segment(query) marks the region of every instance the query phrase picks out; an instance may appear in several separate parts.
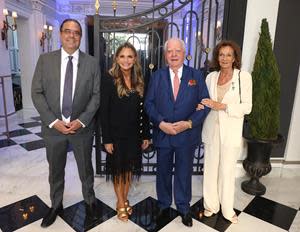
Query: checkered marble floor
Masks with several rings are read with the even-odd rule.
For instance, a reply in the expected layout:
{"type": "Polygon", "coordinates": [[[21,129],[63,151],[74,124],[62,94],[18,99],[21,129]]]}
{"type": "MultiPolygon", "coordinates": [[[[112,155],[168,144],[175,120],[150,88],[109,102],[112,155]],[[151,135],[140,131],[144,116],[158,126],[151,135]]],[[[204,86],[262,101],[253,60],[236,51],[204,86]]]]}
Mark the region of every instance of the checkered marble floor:
{"type": "MultiPolygon", "coordinates": [[[[199,211],[203,209],[202,188],[202,176],[193,176],[193,186],[191,206],[193,217],[193,228],[188,228],[183,225],[174,205],[170,208],[169,217],[164,220],[157,219],[157,203],[155,191],[155,176],[142,176],[141,180],[133,184],[129,197],[134,212],[127,223],[122,222],[116,218],[115,203],[115,198],[112,184],[108,182],[101,176],[95,176],[95,191],[97,199],[97,220],[91,221],[85,219],[85,210],[81,194],[81,187],[73,154],[69,152],[66,169],[64,201],[64,211],[59,216],[53,225],[46,229],[42,229],[40,225],[42,218],[50,207],[48,177],[48,165],[46,160],[44,144],[40,134],[40,117],[26,117],[22,114],[10,119],[10,139],[0,134],[0,227],[1,231],[26,231],[30,232],[41,231],[54,231],[58,232],[79,231],[103,231],[107,232],[120,231],[136,232],[143,231],[160,231],[164,232],[185,231],[234,231],[241,232],[245,231],[270,232],[288,231],[293,232],[300,231],[300,194],[299,177],[283,178],[265,177],[261,180],[267,188],[266,194],[260,197],[248,195],[241,190],[240,184],[247,177],[237,178],[235,193],[235,209],[240,223],[234,225],[224,219],[221,213],[208,218],[204,217],[199,218],[199,211]]],[[[4,131],[4,124],[0,122],[0,131],[4,131]]]]}

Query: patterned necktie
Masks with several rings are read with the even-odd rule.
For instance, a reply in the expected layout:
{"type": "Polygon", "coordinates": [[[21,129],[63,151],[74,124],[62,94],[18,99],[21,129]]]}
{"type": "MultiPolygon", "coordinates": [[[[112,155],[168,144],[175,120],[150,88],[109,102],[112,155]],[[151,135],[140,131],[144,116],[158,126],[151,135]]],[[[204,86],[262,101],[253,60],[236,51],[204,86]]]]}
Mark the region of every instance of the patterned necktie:
{"type": "Polygon", "coordinates": [[[65,76],[64,90],[63,95],[62,109],[62,113],[65,118],[69,118],[71,116],[72,110],[72,97],[73,79],[73,65],[72,60],[73,56],[68,56],[69,59],[67,64],[65,76]]]}
{"type": "Polygon", "coordinates": [[[174,74],[173,85],[173,90],[174,100],[176,100],[178,93],[180,84],[179,80],[178,73],[177,71],[173,71],[175,75],[174,74]]]}

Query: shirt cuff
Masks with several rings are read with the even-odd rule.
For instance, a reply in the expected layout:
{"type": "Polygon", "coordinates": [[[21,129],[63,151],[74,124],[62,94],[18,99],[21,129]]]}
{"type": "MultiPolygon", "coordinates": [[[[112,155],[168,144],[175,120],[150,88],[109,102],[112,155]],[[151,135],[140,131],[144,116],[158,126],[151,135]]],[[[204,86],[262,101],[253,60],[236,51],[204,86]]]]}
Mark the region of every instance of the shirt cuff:
{"type": "Polygon", "coordinates": [[[79,121],[83,128],[87,127],[84,125],[86,124],[84,124],[78,119],[77,118],[78,123],[79,121]]]}
{"type": "Polygon", "coordinates": [[[52,128],[54,125],[59,119],[56,119],[56,120],[52,122],[49,126],[49,128],[52,128]]]}

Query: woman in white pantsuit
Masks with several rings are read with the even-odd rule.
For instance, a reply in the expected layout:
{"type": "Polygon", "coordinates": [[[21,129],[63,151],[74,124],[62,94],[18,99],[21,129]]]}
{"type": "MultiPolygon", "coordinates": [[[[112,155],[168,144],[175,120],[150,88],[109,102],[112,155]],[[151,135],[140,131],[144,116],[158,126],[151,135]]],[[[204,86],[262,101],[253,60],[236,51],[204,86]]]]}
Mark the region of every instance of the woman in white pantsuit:
{"type": "Polygon", "coordinates": [[[208,75],[206,79],[206,83],[210,94],[210,99],[203,99],[198,108],[200,109],[204,106],[210,107],[211,110],[204,122],[202,134],[204,145],[204,176],[203,185],[204,209],[204,216],[209,217],[218,212],[221,204],[222,213],[225,218],[233,223],[238,223],[238,218],[233,209],[235,182],[235,169],[237,159],[241,151],[242,143],[242,132],[244,115],[251,113],[252,103],[252,81],[251,76],[248,72],[240,71],[241,63],[241,54],[239,46],[232,41],[222,41],[214,48],[212,67],[216,70],[208,75]]]}

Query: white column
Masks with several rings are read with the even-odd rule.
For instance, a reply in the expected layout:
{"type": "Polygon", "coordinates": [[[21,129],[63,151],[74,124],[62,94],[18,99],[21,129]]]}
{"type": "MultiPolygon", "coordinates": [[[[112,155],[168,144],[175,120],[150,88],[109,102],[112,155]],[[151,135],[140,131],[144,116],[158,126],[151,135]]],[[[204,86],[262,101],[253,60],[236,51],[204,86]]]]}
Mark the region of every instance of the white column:
{"type": "Polygon", "coordinates": [[[31,84],[34,71],[38,58],[42,49],[39,41],[43,27],[43,15],[41,11],[42,6],[39,1],[32,1],[32,13],[28,19],[21,21],[19,29],[18,37],[20,52],[21,76],[22,92],[23,102],[23,106],[24,110],[30,110],[34,108],[31,98],[31,84]]]}
{"type": "Polygon", "coordinates": [[[60,41],[60,23],[56,20],[52,22],[53,24],[52,42],[52,44],[53,42],[52,51],[60,49],[61,44],[60,41]]]}
{"type": "MultiPolygon", "coordinates": [[[[249,0],[247,2],[247,6],[245,23],[244,36],[242,58],[242,69],[251,73],[252,71],[256,53],[257,49],[257,45],[259,37],[261,22],[263,18],[267,18],[269,26],[270,35],[273,43],[274,42],[275,32],[277,20],[278,8],[279,4],[279,0],[249,0]]],[[[243,160],[246,157],[247,151],[246,143],[245,143],[241,154],[239,160],[243,160]]]]}
{"type": "Polygon", "coordinates": [[[75,17],[76,21],[77,19],[80,24],[82,29],[82,37],[80,45],[80,50],[84,52],[88,51],[87,44],[87,34],[85,22],[85,16],[79,18],[77,17],[75,17]]]}
{"type": "Polygon", "coordinates": [[[299,69],[298,78],[293,109],[292,114],[290,125],[290,126],[285,152],[285,160],[288,161],[300,161],[300,145],[299,141],[300,135],[300,125],[299,121],[300,109],[300,67],[299,69]]]}
{"type": "MultiPolygon", "coordinates": [[[[10,62],[9,55],[9,50],[5,48],[7,47],[5,45],[5,41],[0,40],[0,55],[1,59],[0,66],[0,76],[10,76],[11,74],[10,62]]],[[[15,112],[14,101],[13,96],[12,85],[12,81],[11,77],[9,77],[4,79],[5,94],[6,104],[7,114],[15,112]]],[[[4,101],[2,89],[2,85],[0,83],[0,116],[4,115],[4,101]]],[[[0,1],[0,11],[1,9],[0,16],[0,27],[3,28],[3,20],[5,19],[2,13],[3,12],[3,8],[5,8],[4,1],[0,1]]],[[[0,118],[1,122],[2,122],[3,118],[0,118]]]]}
{"type": "Polygon", "coordinates": [[[274,41],[275,33],[279,3],[279,0],[248,0],[247,3],[246,19],[245,23],[244,38],[243,44],[242,65],[242,69],[247,71],[252,72],[255,56],[257,50],[257,46],[261,23],[261,19],[266,18],[269,25],[269,29],[272,41],[272,44],[274,41]]]}

